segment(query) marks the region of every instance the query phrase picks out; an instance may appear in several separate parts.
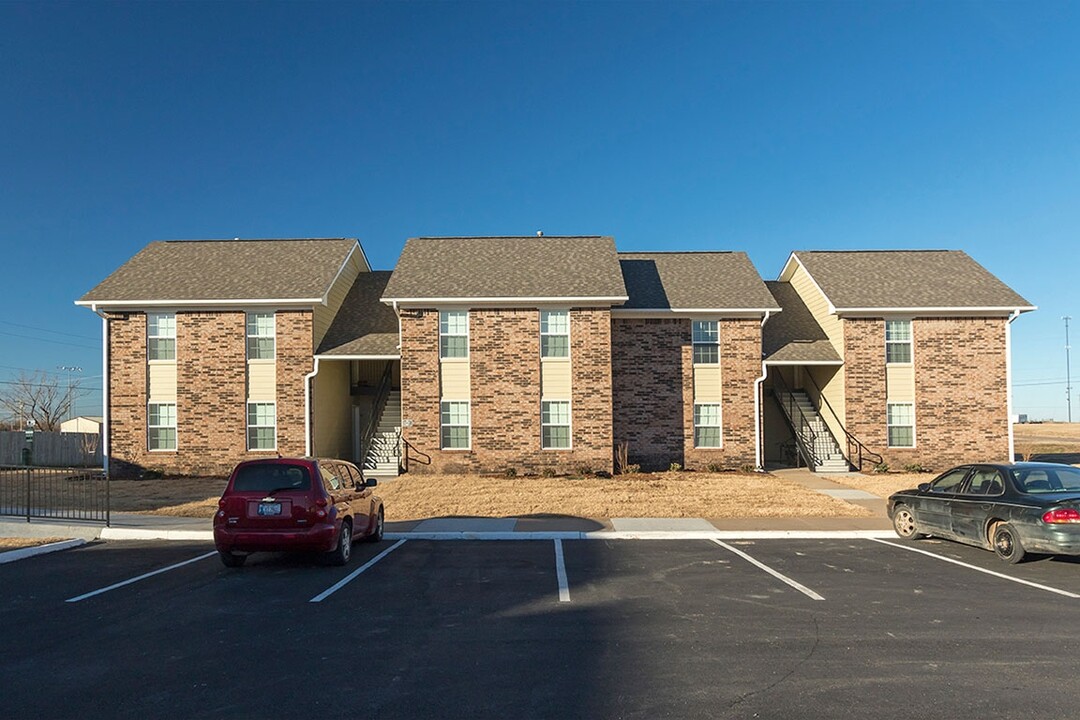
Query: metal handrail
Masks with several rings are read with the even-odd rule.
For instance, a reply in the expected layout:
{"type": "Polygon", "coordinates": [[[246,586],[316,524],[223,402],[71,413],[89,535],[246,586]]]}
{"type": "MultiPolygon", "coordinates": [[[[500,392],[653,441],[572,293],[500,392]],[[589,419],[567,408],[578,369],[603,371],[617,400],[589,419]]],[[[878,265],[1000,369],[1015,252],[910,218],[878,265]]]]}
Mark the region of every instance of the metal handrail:
{"type": "Polygon", "coordinates": [[[847,447],[846,457],[849,463],[857,467],[861,472],[865,460],[873,461],[875,465],[880,465],[883,461],[883,456],[872,451],[853,434],[848,430],[831,405],[823,392],[813,380],[809,373],[805,373],[804,377],[814,389],[821,401],[828,410],[845,436],[847,447]]]}
{"type": "Polygon", "coordinates": [[[372,414],[361,436],[361,463],[366,461],[371,441],[374,436],[391,391],[393,374],[393,361],[388,361],[380,380],[372,407],[372,414]]]}
{"type": "Polygon", "coordinates": [[[796,402],[792,393],[778,373],[773,378],[774,386],[779,385],[780,394],[773,393],[792,427],[799,452],[798,453],[810,468],[814,468],[820,463],[814,451],[817,443],[817,437],[808,420],[796,402]]]}

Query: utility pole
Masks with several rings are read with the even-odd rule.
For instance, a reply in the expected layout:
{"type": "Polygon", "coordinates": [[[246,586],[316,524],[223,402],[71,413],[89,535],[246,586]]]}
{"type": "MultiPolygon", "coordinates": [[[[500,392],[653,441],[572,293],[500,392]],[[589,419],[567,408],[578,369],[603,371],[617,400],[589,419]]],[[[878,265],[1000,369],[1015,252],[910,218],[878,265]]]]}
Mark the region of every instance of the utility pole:
{"type": "Polygon", "coordinates": [[[1071,370],[1070,355],[1069,332],[1069,322],[1072,316],[1062,316],[1065,323],[1065,339],[1067,383],[1066,390],[1068,418],[1068,422],[1072,423],[1071,406],[1071,370]]]}
{"type": "Polygon", "coordinates": [[[56,369],[68,372],[68,397],[70,401],[69,411],[71,414],[71,418],[77,417],[77,400],[74,393],[74,373],[82,373],[83,369],[78,366],[59,365],[56,369]]]}

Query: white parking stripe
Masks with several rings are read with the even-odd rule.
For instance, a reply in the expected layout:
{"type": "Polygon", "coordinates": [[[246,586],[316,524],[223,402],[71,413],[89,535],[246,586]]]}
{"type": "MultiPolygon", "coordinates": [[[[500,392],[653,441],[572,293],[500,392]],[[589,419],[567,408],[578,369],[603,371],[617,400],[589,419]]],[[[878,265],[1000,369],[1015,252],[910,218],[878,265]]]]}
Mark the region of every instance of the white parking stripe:
{"type": "Polygon", "coordinates": [[[1071,598],[1080,598],[1080,594],[1076,594],[1071,592],[1010,576],[1005,574],[983,568],[940,555],[924,550],[878,539],[871,538],[873,541],[893,547],[918,553],[993,576],[1071,598]]]}
{"type": "Polygon", "coordinates": [[[755,559],[746,553],[723,542],[717,539],[712,539],[715,543],[737,555],[814,600],[820,601],[825,599],[824,597],[812,590],[792,579],[776,571],[755,559]]]}
{"type": "Polygon", "coordinates": [[[554,541],[556,564],[556,568],[560,602],[569,602],[570,598],[562,545],[561,539],[555,539],[554,541]]]}
{"type": "Polygon", "coordinates": [[[312,598],[309,602],[317,603],[322,601],[343,587],[365,571],[402,545],[407,541],[402,539],[373,558],[366,563],[326,590],[312,598]]]}
{"type": "Polygon", "coordinates": [[[152,571],[136,577],[75,597],[66,600],[65,602],[70,603],[78,602],[83,600],[142,580],[198,561],[204,559],[217,555],[217,551],[213,551],[185,561],[152,571]]]}

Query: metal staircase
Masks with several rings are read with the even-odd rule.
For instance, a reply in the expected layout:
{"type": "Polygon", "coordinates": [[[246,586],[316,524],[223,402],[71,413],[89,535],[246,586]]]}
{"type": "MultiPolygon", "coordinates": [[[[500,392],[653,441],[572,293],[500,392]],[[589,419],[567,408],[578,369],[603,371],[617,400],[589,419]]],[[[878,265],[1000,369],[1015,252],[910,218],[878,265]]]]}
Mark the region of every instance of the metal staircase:
{"type": "Polygon", "coordinates": [[[809,468],[816,472],[835,473],[849,472],[851,468],[839,445],[806,392],[801,390],[790,390],[778,377],[774,382],[774,395],[793,431],[800,456],[809,468]]]}
{"type": "Polygon", "coordinates": [[[366,476],[375,477],[398,477],[400,470],[401,448],[401,394],[399,390],[390,390],[386,394],[378,419],[371,432],[367,434],[364,450],[363,470],[366,476]]]}

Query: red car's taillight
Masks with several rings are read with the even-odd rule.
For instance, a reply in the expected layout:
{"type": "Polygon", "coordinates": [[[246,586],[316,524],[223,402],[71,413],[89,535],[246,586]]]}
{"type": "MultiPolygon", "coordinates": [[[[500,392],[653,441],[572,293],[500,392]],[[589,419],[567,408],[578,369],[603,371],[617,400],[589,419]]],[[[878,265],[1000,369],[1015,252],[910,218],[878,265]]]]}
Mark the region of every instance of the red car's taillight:
{"type": "Polygon", "coordinates": [[[1058,524],[1065,523],[1080,523],[1080,511],[1070,508],[1059,508],[1045,512],[1041,518],[1044,523],[1058,524]]]}
{"type": "Polygon", "coordinates": [[[315,500],[316,509],[314,514],[317,518],[322,519],[327,517],[326,507],[328,503],[327,498],[319,498],[315,500]]]}

